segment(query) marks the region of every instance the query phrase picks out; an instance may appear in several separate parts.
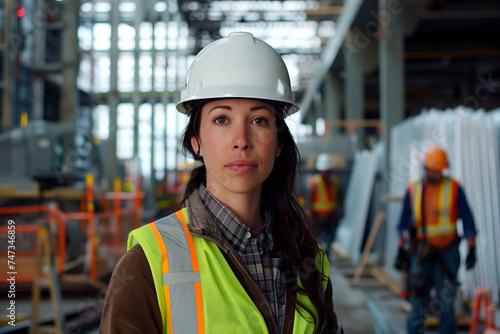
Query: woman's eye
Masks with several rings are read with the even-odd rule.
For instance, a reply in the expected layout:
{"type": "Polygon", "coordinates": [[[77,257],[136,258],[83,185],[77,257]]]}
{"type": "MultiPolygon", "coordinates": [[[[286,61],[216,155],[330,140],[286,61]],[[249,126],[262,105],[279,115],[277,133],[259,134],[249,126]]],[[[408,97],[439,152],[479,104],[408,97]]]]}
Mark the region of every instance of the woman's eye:
{"type": "Polygon", "coordinates": [[[263,125],[267,123],[265,122],[267,122],[265,118],[256,118],[253,122],[258,125],[263,125]]]}
{"type": "Polygon", "coordinates": [[[218,117],[213,121],[217,124],[225,124],[227,121],[228,120],[224,117],[218,117]]]}

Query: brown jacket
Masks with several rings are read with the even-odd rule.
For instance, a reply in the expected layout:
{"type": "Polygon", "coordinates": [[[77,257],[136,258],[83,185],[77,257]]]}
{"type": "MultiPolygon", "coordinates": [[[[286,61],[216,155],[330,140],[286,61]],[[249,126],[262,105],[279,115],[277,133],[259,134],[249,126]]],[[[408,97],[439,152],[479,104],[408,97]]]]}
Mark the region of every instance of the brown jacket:
{"type": "MultiPolygon", "coordinates": [[[[163,326],[151,270],[147,259],[140,245],[136,245],[120,259],[114,270],[108,289],[100,325],[99,333],[163,333],[163,326]]],[[[207,239],[218,245],[235,274],[260,311],[267,324],[270,333],[278,333],[271,311],[264,297],[245,269],[245,266],[235,250],[229,245],[206,209],[196,190],[189,198],[186,205],[188,213],[189,223],[188,227],[191,235],[207,239]]],[[[291,299],[287,295],[284,327],[282,333],[292,333],[295,310],[291,299]]],[[[329,302],[328,307],[333,309],[332,287],[330,279],[325,293],[329,302]]]]}

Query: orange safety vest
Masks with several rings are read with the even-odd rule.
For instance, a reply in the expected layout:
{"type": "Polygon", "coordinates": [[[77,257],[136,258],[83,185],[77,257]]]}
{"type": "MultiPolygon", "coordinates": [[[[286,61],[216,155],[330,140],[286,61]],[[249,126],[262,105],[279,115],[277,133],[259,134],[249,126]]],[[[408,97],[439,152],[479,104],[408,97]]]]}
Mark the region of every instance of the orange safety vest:
{"type": "Polygon", "coordinates": [[[325,183],[324,178],[319,174],[315,174],[311,180],[312,194],[312,211],[316,214],[325,216],[332,213],[336,210],[338,203],[338,188],[339,188],[337,180],[334,178],[330,178],[330,183],[325,183]]]}
{"type": "MultiPolygon", "coordinates": [[[[443,248],[450,244],[457,236],[456,228],[456,224],[458,216],[457,201],[457,197],[459,185],[458,182],[447,177],[443,177],[438,189],[438,195],[436,199],[436,203],[430,208],[424,207],[425,212],[422,211],[422,204],[424,200],[423,195],[424,181],[421,179],[415,182],[410,183],[409,190],[410,201],[414,218],[413,224],[417,231],[416,240],[422,240],[425,238],[422,226],[422,216],[425,215],[425,219],[426,237],[429,244],[439,248],[443,248]]],[[[428,195],[427,189],[425,195],[428,195]]]]}

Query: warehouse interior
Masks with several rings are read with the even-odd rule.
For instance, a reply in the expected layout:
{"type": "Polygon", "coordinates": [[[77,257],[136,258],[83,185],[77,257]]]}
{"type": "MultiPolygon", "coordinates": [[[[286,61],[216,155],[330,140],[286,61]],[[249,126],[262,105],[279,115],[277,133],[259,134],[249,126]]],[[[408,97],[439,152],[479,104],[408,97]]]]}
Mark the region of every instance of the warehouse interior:
{"type": "MultiPolygon", "coordinates": [[[[459,333],[477,333],[500,326],[500,95],[500,1],[494,0],[117,0],[0,0],[0,114],[0,251],[5,259],[0,275],[1,306],[0,333],[24,333],[42,326],[53,326],[57,332],[97,333],[107,286],[114,267],[126,250],[129,231],[172,213],[194,160],[184,156],[178,141],[189,119],[174,109],[186,84],[186,72],[195,57],[206,45],[233,32],[246,31],[268,43],[280,53],[288,69],[300,111],[286,119],[300,152],[302,172],[298,192],[303,195],[315,170],[314,161],[319,154],[328,153],[335,162],[334,174],[340,181],[346,208],[330,254],[335,306],[346,333],[404,333],[409,304],[401,292],[406,278],[392,266],[398,250],[398,223],[408,182],[424,175],[420,157],[433,144],[444,148],[448,152],[449,176],[459,181],[465,192],[479,233],[476,238],[477,263],[473,270],[459,269],[459,333]],[[472,315],[481,291],[490,298],[477,319],[472,315]],[[9,252],[10,226],[15,224],[15,254],[9,252]],[[17,311],[8,310],[14,299],[17,311]]],[[[428,316],[429,333],[437,332],[436,316],[428,316]]],[[[463,263],[468,251],[464,241],[459,247],[463,263]]]]}

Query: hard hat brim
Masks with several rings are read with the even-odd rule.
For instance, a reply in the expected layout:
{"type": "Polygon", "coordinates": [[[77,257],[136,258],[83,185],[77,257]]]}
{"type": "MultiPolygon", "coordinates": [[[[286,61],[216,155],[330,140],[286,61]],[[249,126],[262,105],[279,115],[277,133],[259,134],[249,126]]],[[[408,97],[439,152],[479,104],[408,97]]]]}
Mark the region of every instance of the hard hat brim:
{"type": "Polygon", "coordinates": [[[189,115],[191,108],[188,103],[203,100],[205,100],[239,98],[262,100],[266,100],[275,105],[282,103],[286,105],[285,116],[286,116],[296,113],[300,108],[296,102],[284,96],[280,99],[275,97],[278,93],[271,95],[267,89],[259,87],[241,86],[236,87],[225,86],[215,87],[203,90],[203,94],[195,95],[191,95],[186,99],[181,98],[181,100],[177,103],[176,108],[179,112],[189,115]],[[250,95],[249,92],[253,92],[250,95]]]}

